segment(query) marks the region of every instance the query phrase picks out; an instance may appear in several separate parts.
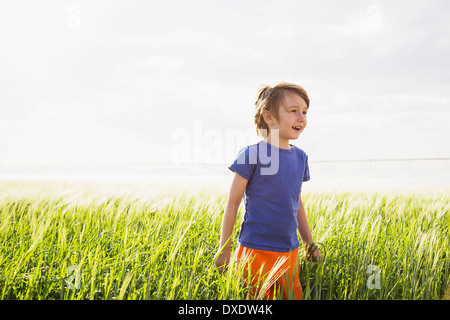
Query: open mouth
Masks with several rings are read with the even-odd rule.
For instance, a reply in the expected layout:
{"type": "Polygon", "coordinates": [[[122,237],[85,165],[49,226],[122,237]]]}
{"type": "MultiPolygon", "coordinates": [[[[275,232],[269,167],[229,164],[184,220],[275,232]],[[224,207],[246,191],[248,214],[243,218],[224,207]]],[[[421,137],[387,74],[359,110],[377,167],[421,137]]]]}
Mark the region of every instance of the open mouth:
{"type": "Polygon", "coordinates": [[[300,131],[302,127],[303,126],[296,126],[292,127],[294,130],[300,131]]]}

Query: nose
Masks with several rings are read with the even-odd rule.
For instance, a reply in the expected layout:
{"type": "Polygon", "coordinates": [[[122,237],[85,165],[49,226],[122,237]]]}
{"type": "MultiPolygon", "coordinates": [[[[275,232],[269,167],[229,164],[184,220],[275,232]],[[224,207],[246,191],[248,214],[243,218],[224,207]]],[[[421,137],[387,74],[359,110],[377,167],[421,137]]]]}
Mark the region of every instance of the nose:
{"type": "Polygon", "coordinates": [[[302,113],[300,113],[298,119],[299,122],[306,122],[307,120],[306,115],[302,113]]]}

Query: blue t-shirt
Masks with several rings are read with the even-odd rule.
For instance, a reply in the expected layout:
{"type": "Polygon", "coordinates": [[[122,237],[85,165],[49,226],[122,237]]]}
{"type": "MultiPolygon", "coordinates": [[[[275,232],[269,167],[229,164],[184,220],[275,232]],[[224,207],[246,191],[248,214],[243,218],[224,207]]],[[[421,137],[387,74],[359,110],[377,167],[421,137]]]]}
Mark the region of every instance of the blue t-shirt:
{"type": "Polygon", "coordinates": [[[243,246],[251,248],[279,252],[290,252],[300,246],[296,230],[298,229],[297,214],[299,206],[299,199],[302,183],[310,179],[307,154],[299,148],[293,145],[290,150],[275,147],[261,140],[259,143],[245,147],[239,151],[236,159],[228,169],[237,173],[248,181],[243,197],[245,208],[245,214],[242,222],[238,241],[243,246]]]}

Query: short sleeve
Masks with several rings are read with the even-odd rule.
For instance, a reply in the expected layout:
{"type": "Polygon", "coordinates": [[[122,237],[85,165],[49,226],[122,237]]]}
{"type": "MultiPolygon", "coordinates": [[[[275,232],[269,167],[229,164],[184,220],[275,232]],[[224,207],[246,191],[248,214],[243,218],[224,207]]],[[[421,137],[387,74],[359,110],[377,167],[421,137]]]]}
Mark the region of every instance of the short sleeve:
{"type": "Polygon", "coordinates": [[[235,160],[228,168],[232,171],[237,173],[248,181],[251,178],[256,167],[257,159],[257,155],[256,151],[252,148],[248,147],[244,147],[244,148],[240,150],[235,160]]]}
{"type": "Polygon", "coordinates": [[[309,181],[310,179],[309,167],[308,162],[308,156],[306,156],[305,163],[305,165],[303,177],[303,181],[309,181]]]}

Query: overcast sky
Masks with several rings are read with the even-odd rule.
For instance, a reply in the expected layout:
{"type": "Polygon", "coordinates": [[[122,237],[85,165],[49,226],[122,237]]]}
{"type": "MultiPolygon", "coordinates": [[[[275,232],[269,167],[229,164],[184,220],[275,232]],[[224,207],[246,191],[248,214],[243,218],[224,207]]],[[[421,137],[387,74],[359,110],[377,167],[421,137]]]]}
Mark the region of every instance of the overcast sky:
{"type": "Polygon", "coordinates": [[[164,162],[229,163],[243,145],[258,141],[253,124],[253,101],[260,85],[287,81],[302,85],[310,95],[311,102],[306,129],[294,143],[305,151],[312,160],[437,157],[449,157],[450,81],[450,1],[332,1],[245,1],[105,1],[36,1],[0,0],[0,165],[30,165],[164,162]]]}

